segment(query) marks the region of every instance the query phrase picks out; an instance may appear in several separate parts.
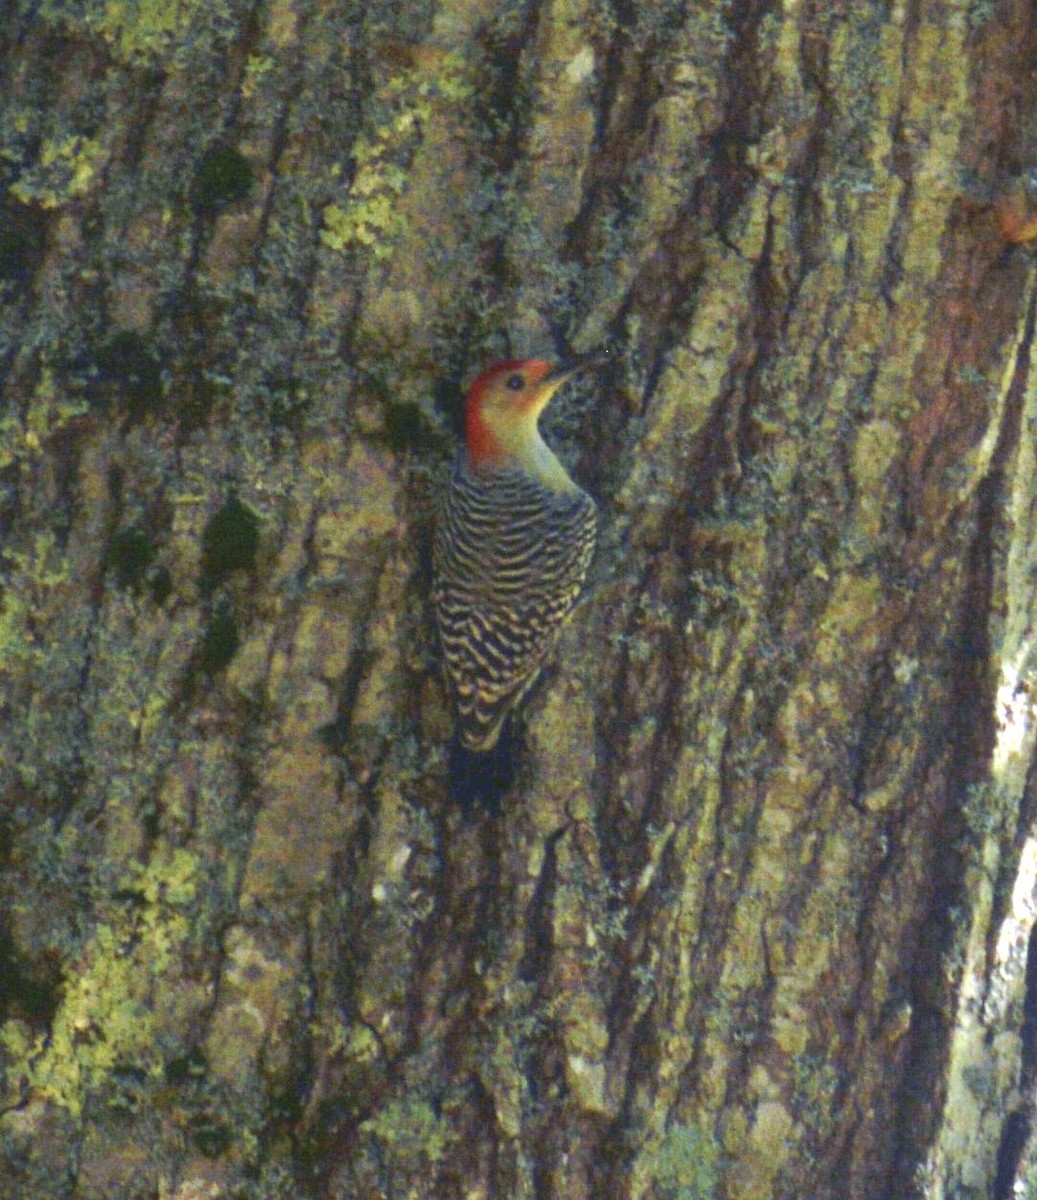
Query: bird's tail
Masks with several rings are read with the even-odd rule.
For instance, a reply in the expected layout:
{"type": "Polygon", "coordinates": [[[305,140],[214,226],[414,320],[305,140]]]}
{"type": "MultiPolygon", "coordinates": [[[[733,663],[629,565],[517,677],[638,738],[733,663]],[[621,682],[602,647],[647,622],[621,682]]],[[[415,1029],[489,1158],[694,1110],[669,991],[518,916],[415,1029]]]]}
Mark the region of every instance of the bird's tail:
{"type": "Polygon", "coordinates": [[[498,816],[503,798],[511,787],[516,775],[517,760],[515,739],[512,730],[512,721],[507,720],[498,739],[489,751],[479,752],[466,749],[457,736],[451,742],[449,758],[449,773],[450,795],[460,806],[465,817],[470,817],[481,811],[498,816]]]}

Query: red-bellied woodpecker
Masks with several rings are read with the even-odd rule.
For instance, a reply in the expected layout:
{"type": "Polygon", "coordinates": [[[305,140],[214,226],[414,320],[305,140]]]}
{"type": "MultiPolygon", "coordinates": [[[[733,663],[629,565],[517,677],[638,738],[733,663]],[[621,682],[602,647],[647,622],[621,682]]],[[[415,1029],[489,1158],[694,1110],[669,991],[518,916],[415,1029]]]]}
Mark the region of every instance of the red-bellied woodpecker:
{"type": "Polygon", "coordinates": [[[498,363],[477,378],[468,392],[465,414],[466,438],[442,506],[434,544],[434,604],[462,745],[469,751],[486,752],[495,746],[505,719],[535,679],[580,591],[594,550],[597,511],[592,500],[573,481],[539,433],[538,419],[558,387],[588,361],[583,357],[552,368],[543,360],[511,360],[498,363]]]}

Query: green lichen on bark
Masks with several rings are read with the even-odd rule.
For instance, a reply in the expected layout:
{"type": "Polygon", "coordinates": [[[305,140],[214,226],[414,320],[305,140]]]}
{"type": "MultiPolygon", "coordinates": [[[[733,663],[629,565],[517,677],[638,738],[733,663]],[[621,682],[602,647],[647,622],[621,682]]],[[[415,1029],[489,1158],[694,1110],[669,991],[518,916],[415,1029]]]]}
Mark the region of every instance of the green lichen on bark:
{"type": "Polygon", "coordinates": [[[13,1020],[0,1027],[7,1085],[18,1084],[34,1097],[49,1099],[79,1118],[87,1101],[99,1092],[110,1102],[125,1102],[113,1082],[122,1074],[131,1079],[138,1072],[153,1081],[162,1076],[163,1021],[162,989],[170,987],[183,965],[180,957],[191,933],[191,908],[197,897],[198,859],[185,850],[130,867],[120,884],[127,897],[93,926],[70,965],[58,1009],[46,1033],[31,1037],[22,1023],[13,1020]]]}
{"type": "MultiPolygon", "coordinates": [[[[109,45],[115,55],[126,63],[139,64],[163,57],[181,39],[188,35],[192,22],[203,9],[211,11],[211,6],[199,6],[195,0],[174,0],[170,3],[153,0],[90,0],[83,4],[71,4],[61,0],[46,0],[36,7],[35,16],[68,35],[86,34],[100,37],[109,45]]],[[[229,5],[219,4],[214,9],[226,19],[232,11],[229,5]]]]}
{"type": "Polygon", "coordinates": [[[929,1173],[972,1185],[992,1169],[999,1104],[1019,1056],[1003,1016],[952,1010],[961,973],[998,963],[990,995],[1022,1008],[1027,918],[1013,907],[1013,836],[1029,763],[1031,571],[1028,325],[1010,318],[1026,274],[958,195],[959,167],[984,173],[1010,107],[987,92],[1018,73],[1008,36],[960,8],[560,4],[259,5],[47,3],[16,13],[19,40],[0,120],[4,406],[0,424],[3,522],[0,672],[10,689],[0,750],[5,803],[0,832],[3,1149],[29,1195],[80,1195],[233,1190],[245,1195],[461,1194],[744,1198],[886,1194],[896,1137],[905,1163],[944,1132],[929,1173]],[[426,605],[430,492],[451,448],[445,410],[484,356],[586,349],[607,339],[619,350],[552,427],[606,516],[593,581],[520,725],[518,771],[496,814],[460,813],[448,794],[450,720],[426,605]],[[997,786],[977,768],[993,692],[1011,720],[994,739],[997,786]],[[912,1110],[897,1081],[924,1078],[936,1099],[947,1067],[947,1112],[912,1110]],[[946,1051],[915,1036],[919,1012],[958,1030],[946,1051]],[[994,913],[1005,912],[1013,953],[991,953],[994,913]],[[935,880],[949,902],[924,908],[935,880]],[[31,1165],[34,1138],[54,1166],[31,1165]]]}
{"type": "Polygon", "coordinates": [[[376,262],[389,259],[406,228],[407,217],[403,197],[407,185],[409,161],[427,133],[427,126],[437,119],[437,107],[463,104],[472,95],[459,54],[438,55],[431,66],[420,63],[408,70],[391,76],[369,100],[369,126],[354,143],[346,203],[329,205],[323,213],[322,241],[333,250],[353,249],[368,252],[376,262]]]}

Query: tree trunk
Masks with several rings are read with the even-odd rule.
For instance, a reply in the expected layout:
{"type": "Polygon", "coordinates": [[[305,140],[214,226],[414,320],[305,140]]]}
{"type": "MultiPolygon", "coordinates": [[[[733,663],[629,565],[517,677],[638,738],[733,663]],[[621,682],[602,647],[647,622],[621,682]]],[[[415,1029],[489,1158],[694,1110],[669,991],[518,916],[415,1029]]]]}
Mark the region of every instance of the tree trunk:
{"type": "Polygon", "coordinates": [[[496,1198],[666,1200],[947,1200],[1036,1194],[1037,954],[1029,956],[1037,874],[1033,637],[1037,562],[1034,187],[1037,141],[1034,16],[1026,3],[461,3],[7,2],[0,31],[0,788],[0,1197],[496,1198]],[[606,345],[609,359],[555,403],[545,433],[601,506],[603,534],[586,594],[512,734],[512,778],[479,807],[450,763],[451,721],[428,604],[432,507],[452,456],[462,385],[494,357],[552,357],[606,345]]]}

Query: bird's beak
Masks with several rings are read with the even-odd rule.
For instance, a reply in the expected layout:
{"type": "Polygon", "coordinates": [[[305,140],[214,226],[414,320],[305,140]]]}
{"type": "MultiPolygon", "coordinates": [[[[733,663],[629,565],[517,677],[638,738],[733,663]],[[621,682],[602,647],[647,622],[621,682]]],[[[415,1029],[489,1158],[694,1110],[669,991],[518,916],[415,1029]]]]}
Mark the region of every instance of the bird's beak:
{"type": "Polygon", "coordinates": [[[601,361],[606,357],[605,351],[600,350],[586,354],[565,359],[552,368],[542,380],[542,384],[549,386],[552,392],[564,382],[588,366],[601,361]]]}
{"type": "Polygon", "coordinates": [[[543,376],[536,389],[534,404],[532,410],[538,415],[544,410],[552,397],[561,385],[588,366],[603,359],[605,354],[600,351],[566,359],[557,364],[543,376]]]}

